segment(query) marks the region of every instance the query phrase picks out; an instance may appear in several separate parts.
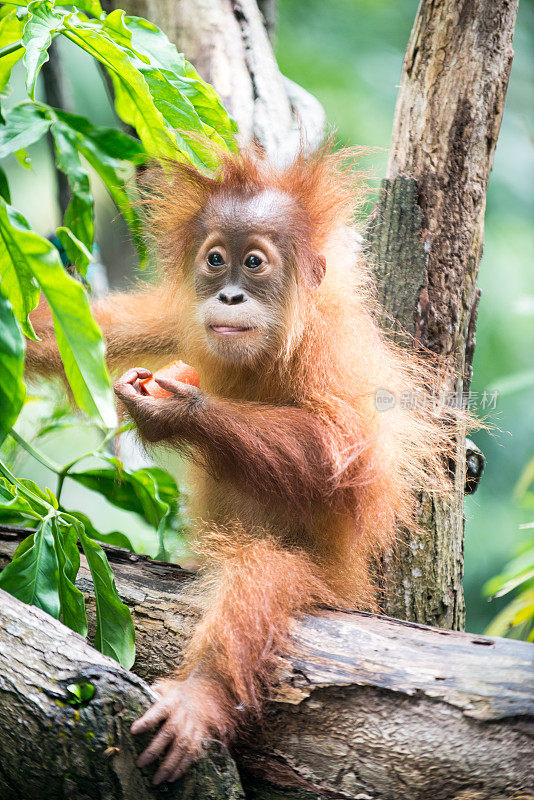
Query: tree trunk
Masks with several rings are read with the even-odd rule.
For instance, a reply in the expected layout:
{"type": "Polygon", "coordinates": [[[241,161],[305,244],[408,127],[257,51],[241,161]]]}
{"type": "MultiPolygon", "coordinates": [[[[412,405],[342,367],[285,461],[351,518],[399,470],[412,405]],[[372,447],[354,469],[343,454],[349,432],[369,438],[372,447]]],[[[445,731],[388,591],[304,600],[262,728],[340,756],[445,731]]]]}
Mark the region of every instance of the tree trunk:
{"type": "MultiPolygon", "coordinates": [[[[388,169],[369,234],[375,261],[379,294],[394,330],[406,330],[416,347],[437,353],[449,370],[440,401],[461,403],[470,384],[478,293],[475,282],[482,250],[486,190],[501,121],[513,54],[512,43],[518,0],[421,0],[405,59],[396,110],[388,169]]],[[[426,493],[421,497],[421,516],[427,535],[417,538],[406,535],[396,554],[385,564],[385,611],[392,616],[444,627],[462,629],[465,616],[462,586],[463,568],[463,491],[465,471],[464,442],[458,442],[454,503],[445,505],[426,493]]]]}
{"type": "MultiPolygon", "coordinates": [[[[160,27],[195,66],[204,79],[214,86],[228,111],[238,123],[240,141],[245,144],[254,140],[260,143],[271,160],[282,164],[291,160],[303,140],[312,151],[318,146],[324,137],[326,122],[324,112],[318,101],[303,89],[281,75],[274,56],[262,15],[255,0],[134,0],[103,0],[104,9],[125,8],[129,13],[144,16],[160,27]]],[[[273,33],[276,4],[271,0],[267,0],[262,4],[269,33],[273,33]]]]}
{"type": "Polygon", "coordinates": [[[278,0],[257,0],[258,7],[262,15],[264,24],[271,43],[274,42],[277,23],[278,11],[278,7],[279,3],[278,0]]]}
{"type": "MultiPolygon", "coordinates": [[[[41,74],[46,103],[56,108],[68,108],[70,104],[68,101],[64,78],[65,74],[59,49],[56,41],[52,41],[48,50],[49,59],[42,66],[41,74]]],[[[54,166],[54,172],[56,184],[57,199],[61,222],[63,225],[63,219],[71,198],[71,193],[67,177],[63,171],[54,166]]],[[[51,161],[55,166],[55,148],[52,134],[48,130],[47,137],[51,161]]]]}
{"type": "MultiPolygon", "coordinates": [[[[234,754],[243,788],[249,798],[400,800],[511,798],[534,787],[534,763],[531,757],[534,715],[534,647],[523,642],[448,632],[366,614],[326,611],[318,618],[309,617],[294,627],[294,652],[280,663],[274,700],[267,709],[261,731],[237,744],[234,754]]],[[[160,796],[133,765],[135,751],[143,746],[128,734],[128,724],[150,701],[150,691],[141,680],[87,646],[81,638],[38,610],[0,594],[0,796],[25,800],[56,798],[148,798],[160,796]],[[66,687],[74,682],[95,684],[96,694],[84,707],[71,707],[66,687]],[[9,787],[12,794],[1,795],[2,787],[9,787]]],[[[177,567],[106,546],[120,593],[132,610],[137,634],[136,674],[150,681],[166,674],[177,664],[197,616],[191,574],[177,567]]],[[[232,763],[224,753],[214,753],[165,797],[239,799],[241,787],[232,763]],[[216,793],[206,791],[210,783],[216,787],[216,793]]],[[[78,584],[87,596],[90,626],[94,628],[94,599],[89,571],[83,557],[78,584]]],[[[10,558],[18,542],[15,536],[0,542],[0,561],[10,558]]]]}

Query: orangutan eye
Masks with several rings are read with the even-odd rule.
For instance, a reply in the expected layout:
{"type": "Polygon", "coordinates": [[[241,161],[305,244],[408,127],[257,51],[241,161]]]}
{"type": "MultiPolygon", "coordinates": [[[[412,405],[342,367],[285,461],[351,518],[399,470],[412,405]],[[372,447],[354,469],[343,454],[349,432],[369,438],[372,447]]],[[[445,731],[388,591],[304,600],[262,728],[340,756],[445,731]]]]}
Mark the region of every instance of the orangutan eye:
{"type": "Polygon", "coordinates": [[[216,267],[224,265],[224,260],[222,256],[219,252],[213,252],[208,255],[207,260],[208,264],[213,267],[216,267]]]}
{"type": "Polygon", "coordinates": [[[251,270],[255,270],[259,268],[263,263],[262,258],[256,255],[249,255],[245,260],[244,264],[247,268],[251,270]]]}

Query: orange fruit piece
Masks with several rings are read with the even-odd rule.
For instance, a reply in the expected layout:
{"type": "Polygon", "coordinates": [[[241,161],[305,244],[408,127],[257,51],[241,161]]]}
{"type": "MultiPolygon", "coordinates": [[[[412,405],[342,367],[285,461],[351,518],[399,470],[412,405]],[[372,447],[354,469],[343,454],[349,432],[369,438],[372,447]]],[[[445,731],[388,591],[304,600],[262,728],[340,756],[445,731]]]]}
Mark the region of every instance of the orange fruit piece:
{"type": "Polygon", "coordinates": [[[194,368],[179,359],[167,365],[154,373],[153,377],[141,380],[140,384],[143,388],[145,393],[155,398],[164,398],[171,397],[172,393],[164,389],[154,379],[154,377],[177,381],[198,387],[200,387],[199,377],[197,372],[194,368]]]}

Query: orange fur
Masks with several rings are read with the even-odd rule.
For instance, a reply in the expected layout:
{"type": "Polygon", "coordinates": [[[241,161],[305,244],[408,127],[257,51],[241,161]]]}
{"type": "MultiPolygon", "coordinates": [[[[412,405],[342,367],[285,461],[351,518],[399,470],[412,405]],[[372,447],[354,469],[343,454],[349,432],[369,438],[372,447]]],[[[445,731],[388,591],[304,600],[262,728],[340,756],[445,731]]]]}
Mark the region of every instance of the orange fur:
{"type": "MultiPolygon", "coordinates": [[[[415,493],[423,487],[447,495],[451,490],[446,458],[454,454],[458,415],[435,406],[433,395],[440,395],[440,375],[412,349],[395,346],[379,328],[380,315],[369,267],[357,253],[351,235],[355,211],[362,205],[367,191],[360,174],[351,169],[358,150],[331,151],[330,143],[310,158],[300,157],[286,171],[280,171],[260,160],[253,149],[237,156],[224,156],[219,174],[209,179],[185,164],[176,164],[170,179],[168,172],[153,173],[150,179],[155,192],[148,201],[148,221],[170,285],[177,286],[184,314],[183,328],[187,330],[180,352],[199,369],[201,385],[218,397],[299,407],[308,411],[320,422],[329,439],[330,456],[336,468],[337,489],[352,489],[352,506],[348,514],[332,515],[330,506],[315,514],[316,528],[310,538],[324,555],[326,571],[330,561],[357,562],[358,580],[350,567],[346,585],[339,590],[360,606],[374,606],[373,578],[362,562],[374,564],[374,558],[391,546],[398,528],[417,529],[415,493]],[[208,351],[197,329],[191,285],[184,276],[181,265],[187,262],[187,248],[194,245],[196,219],[210,198],[221,193],[236,193],[251,197],[264,187],[277,189],[293,198],[304,215],[305,225],[300,217],[289,221],[296,248],[326,255],[326,276],[318,288],[310,293],[301,284],[297,301],[286,323],[286,341],[273,360],[262,365],[262,369],[221,364],[208,351]],[[387,389],[398,398],[394,409],[380,413],[375,406],[376,389],[387,389]],[[415,407],[398,402],[404,393],[418,401],[415,407]],[[176,247],[177,238],[186,244],[178,257],[176,247]]],[[[217,502],[198,511],[200,517],[218,518],[217,502]]],[[[227,510],[237,500],[233,496],[221,518],[226,524],[227,510]]],[[[347,495],[337,491],[344,506],[347,495]]]]}
{"type": "MultiPolygon", "coordinates": [[[[240,704],[242,711],[260,711],[263,698],[275,668],[277,655],[287,648],[290,617],[310,608],[310,604],[335,603],[337,598],[328,588],[317,567],[303,549],[285,546],[267,532],[257,528],[252,535],[237,522],[226,528],[210,528],[197,548],[205,562],[199,590],[205,605],[205,614],[193,637],[177,675],[186,677],[200,665],[205,667],[206,645],[211,649],[213,656],[208,663],[208,675],[218,680],[223,675],[234,701],[240,704]]],[[[239,719],[239,714],[226,721],[227,730],[231,731],[239,719]]]]}
{"type": "MultiPolygon", "coordinates": [[[[451,491],[446,460],[454,451],[458,428],[454,416],[434,407],[430,392],[439,389],[439,377],[414,351],[391,343],[379,328],[379,311],[368,266],[358,254],[351,228],[354,211],[366,196],[361,177],[349,167],[354,151],[333,152],[329,144],[311,158],[300,157],[283,172],[264,163],[254,151],[223,157],[219,173],[210,179],[181,163],[151,173],[145,200],[149,229],[163,266],[161,287],[130,295],[116,295],[98,304],[96,314],[104,329],[112,365],[143,358],[150,364],[179,357],[197,368],[208,401],[195,407],[187,400],[167,399],[157,427],[152,419],[133,416],[148,439],[168,441],[191,454],[194,493],[191,511],[206,575],[202,583],[206,611],[177,674],[181,681],[217,685],[205,729],[227,738],[250,710],[258,711],[268,691],[277,653],[287,647],[290,618],[326,603],[376,609],[376,560],[391,547],[400,528],[417,530],[417,492],[424,488],[447,496],[451,491]],[[216,198],[236,195],[245,200],[268,188],[291,200],[292,213],[278,221],[292,243],[294,278],[280,336],[257,362],[227,363],[210,351],[196,316],[196,302],[189,264],[198,244],[200,216],[216,198]],[[375,406],[375,391],[388,389],[398,400],[392,409],[380,413],[375,406]],[[416,404],[398,402],[405,391],[418,399],[416,404]],[[322,278],[322,257],[326,259],[326,275],[322,278]]],[[[198,744],[188,744],[193,756],[198,744]]]]}

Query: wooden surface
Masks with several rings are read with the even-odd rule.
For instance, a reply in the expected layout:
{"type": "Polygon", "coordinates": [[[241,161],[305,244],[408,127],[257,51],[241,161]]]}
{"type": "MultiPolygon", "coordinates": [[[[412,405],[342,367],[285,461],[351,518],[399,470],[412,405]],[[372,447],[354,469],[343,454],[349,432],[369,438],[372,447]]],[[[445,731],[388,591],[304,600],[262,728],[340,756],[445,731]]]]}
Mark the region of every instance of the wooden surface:
{"type": "Polygon", "coordinates": [[[0,799],[5,800],[154,800],[161,797],[176,800],[239,800],[243,795],[235,764],[228,754],[215,748],[178,783],[157,789],[150,784],[150,769],[143,772],[135,767],[136,756],[149,741],[150,736],[134,737],[129,732],[130,723],[150,706],[155,696],[144,681],[92,648],[81,638],[39,609],[24,605],[0,589],[0,799]],[[88,704],[72,704],[73,698],[68,687],[77,683],[91,684],[95,691],[88,704]]]}
{"type": "MultiPolygon", "coordinates": [[[[261,727],[237,744],[235,755],[245,794],[252,798],[302,798],[382,798],[390,800],[417,800],[461,798],[513,798],[534,789],[534,644],[442,630],[361,613],[326,610],[321,617],[308,617],[294,627],[294,652],[280,663],[277,686],[261,727]]],[[[132,609],[137,635],[136,674],[150,681],[167,673],[177,664],[198,613],[194,598],[194,576],[176,566],[157,562],[107,547],[120,594],[132,609]]],[[[24,647],[41,647],[41,626],[31,642],[14,619],[7,632],[6,644],[0,643],[0,675],[6,675],[5,658],[15,672],[25,660],[24,647]],[[21,647],[14,664],[7,644],[15,635],[21,647]]],[[[61,637],[51,650],[67,651],[73,664],[86,661],[70,648],[71,634],[54,622],[61,637]]],[[[92,587],[83,557],[78,586],[87,594],[91,627],[94,623],[92,587]]],[[[0,543],[0,559],[8,560],[18,541],[6,533],[0,543]]],[[[0,747],[23,706],[15,706],[8,723],[0,716],[0,747]]],[[[1,707],[13,707],[12,698],[1,707]]],[[[95,664],[103,658],[95,653],[95,664]]]]}

